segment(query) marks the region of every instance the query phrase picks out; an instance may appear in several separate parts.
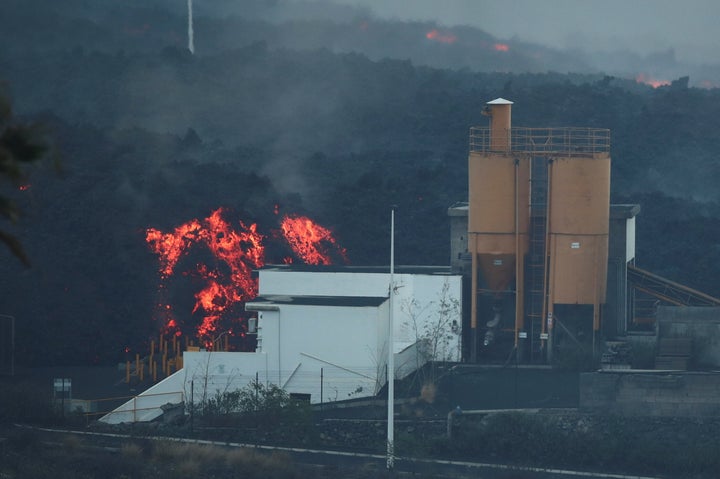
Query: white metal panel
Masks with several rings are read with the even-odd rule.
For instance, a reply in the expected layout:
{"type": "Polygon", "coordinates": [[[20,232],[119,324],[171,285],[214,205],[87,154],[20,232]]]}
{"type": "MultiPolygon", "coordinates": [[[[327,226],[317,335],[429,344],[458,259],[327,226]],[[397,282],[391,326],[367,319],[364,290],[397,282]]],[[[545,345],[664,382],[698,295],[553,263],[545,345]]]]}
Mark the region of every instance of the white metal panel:
{"type": "Polygon", "coordinates": [[[626,262],[632,261],[635,257],[635,253],[636,227],[635,217],[627,218],[626,225],[626,262]]]}
{"type": "Polygon", "coordinates": [[[379,297],[388,296],[389,274],[379,273],[324,272],[297,271],[262,269],[259,272],[259,296],[274,295],[299,296],[354,296],[379,297]]]}
{"type": "MultiPolygon", "coordinates": [[[[440,319],[437,315],[442,309],[442,303],[451,303],[457,306],[454,316],[447,324],[455,323],[451,332],[453,344],[459,345],[461,333],[460,307],[461,301],[461,275],[406,274],[395,274],[396,300],[394,310],[394,352],[398,353],[433,331],[433,335],[438,335],[440,319]]],[[[259,291],[261,296],[277,295],[292,296],[387,296],[389,289],[389,274],[384,273],[334,272],[305,272],[269,269],[260,271],[259,291]]],[[[453,361],[460,361],[460,350],[458,345],[455,353],[449,356],[443,356],[453,361]]],[[[263,349],[267,345],[263,339],[263,349]]]]}

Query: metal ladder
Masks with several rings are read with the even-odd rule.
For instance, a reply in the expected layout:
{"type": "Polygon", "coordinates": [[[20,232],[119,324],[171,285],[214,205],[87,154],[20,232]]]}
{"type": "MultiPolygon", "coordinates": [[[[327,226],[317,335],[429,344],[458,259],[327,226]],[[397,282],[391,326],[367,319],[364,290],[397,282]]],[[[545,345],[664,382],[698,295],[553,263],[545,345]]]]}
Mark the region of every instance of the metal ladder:
{"type": "Polygon", "coordinates": [[[547,208],[548,160],[544,157],[533,157],[531,165],[531,196],[529,244],[529,255],[527,263],[527,273],[528,297],[526,313],[526,318],[529,329],[528,333],[530,341],[530,361],[535,362],[543,359],[545,341],[541,338],[545,300],[545,286],[547,278],[546,266],[547,208]]]}

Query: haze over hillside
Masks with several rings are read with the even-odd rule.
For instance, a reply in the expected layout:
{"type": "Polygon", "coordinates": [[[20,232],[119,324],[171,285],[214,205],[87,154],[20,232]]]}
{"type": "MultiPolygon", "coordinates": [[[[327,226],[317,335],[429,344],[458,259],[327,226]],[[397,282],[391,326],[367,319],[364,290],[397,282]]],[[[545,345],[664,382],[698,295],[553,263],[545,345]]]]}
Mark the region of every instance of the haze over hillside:
{"type": "MultiPolygon", "coordinates": [[[[469,25],[483,30],[503,41],[514,39],[520,42],[529,42],[583,56],[589,65],[609,73],[641,73],[640,67],[649,69],[644,75],[656,74],[668,81],[686,75],[702,77],[705,69],[698,67],[720,64],[720,37],[716,36],[715,19],[720,13],[720,5],[712,0],[692,0],[685,2],[670,0],[608,0],[601,2],[569,0],[548,0],[540,2],[533,0],[450,0],[441,3],[431,0],[418,0],[410,3],[399,0],[332,0],[337,4],[368,8],[382,18],[418,21],[433,21],[446,26],[469,25]]],[[[696,84],[702,85],[709,80],[715,85],[716,78],[698,78],[696,84]]]]}

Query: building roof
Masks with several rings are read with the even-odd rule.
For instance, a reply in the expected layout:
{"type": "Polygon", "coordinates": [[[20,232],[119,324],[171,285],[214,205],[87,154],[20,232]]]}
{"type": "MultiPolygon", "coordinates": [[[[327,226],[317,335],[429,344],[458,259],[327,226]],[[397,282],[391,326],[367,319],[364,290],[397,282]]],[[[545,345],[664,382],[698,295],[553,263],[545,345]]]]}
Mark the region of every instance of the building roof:
{"type": "Polygon", "coordinates": [[[341,296],[297,296],[275,295],[259,296],[246,304],[245,309],[249,311],[253,311],[265,309],[272,304],[276,306],[283,305],[313,306],[358,307],[377,307],[387,301],[388,297],[341,296]]]}
{"type": "MultiPolygon", "coordinates": [[[[389,265],[377,266],[362,266],[332,265],[282,264],[280,265],[265,265],[260,271],[312,272],[325,273],[364,273],[389,274],[389,265]]],[[[429,266],[419,265],[395,265],[394,270],[395,274],[436,275],[452,275],[450,266],[439,266],[433,265],[429,266]]]]}

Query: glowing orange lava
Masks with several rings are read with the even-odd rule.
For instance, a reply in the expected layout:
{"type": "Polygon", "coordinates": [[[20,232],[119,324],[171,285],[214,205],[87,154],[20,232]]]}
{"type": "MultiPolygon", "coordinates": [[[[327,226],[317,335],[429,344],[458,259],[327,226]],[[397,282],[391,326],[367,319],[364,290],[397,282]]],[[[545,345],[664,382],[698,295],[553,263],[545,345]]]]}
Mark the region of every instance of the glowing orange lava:
{"type": "Polygon", "coordinates": [[[502,43],[496,43],[493,45],[493,49],[497,51],[504,52],[506,52],[510,50],[510,49],[509,45],[502,43]]]}
{"type": "Polygon", "coordinates": [[[653,88],[658,88],[662,86],[667,86],[671,84],[671,82],[666,80],[659,80],[649,77],[642,73],[641,73],[636,76],[635,81],[639,83],[645,84],[650,86],[653,88]]]}
{"type": "Polygon", "coordinates": [[[453,34],[442,33],[437,30],[438,29],[434,29],[430,31],[425,35],[427,39],[447,44],[452,44],[456,42],[458,37],[453,34]]]}
{"type": "MultiPolygon", "coordinates": [[[[213,266],[198,262],[188,271],[180,271],[182,275],[199,279],[202,285],[194,294],[195,303],[191,313],[203,316],[194,328],[194,335],[209,348],[218,334],[238,332],[241,336],[245,319],[242,304],[256,297],[258,288],[257,281],[251,272],[265,264],[265,236],[258,232],[256,224],[246,225],[240,220],[235,228],[224,217],[228,214],[220,207],[202,220],[192,219],[168,232],[150,228],[146,230],[146,241],[153,252],[158,255],[161,282],[158,290],[159,298],[154,316],[162,325],[162,334],[179,336],[188,332],[177,318],[167,298],[169,281],[176,274],[179,262],[197,248],[204,249],[212,254],[213,266]]],[[[329,230],[317,224],[307,217],[284,215],[281,224],[282,237],[286,240],[294,254],[306,264],[330,265],[335,257],[347,262],[346,251],[339,246],[329,230]]],[[[281,260],[287,264],[293,263],[293,257],[286,257],[281,260]]],[[[273,213],[278,214],[279,207],[275,204],[273,213]]]]}
{"type": "Polygon", "coordinates": [[[294,253],[302,259],[306,264],[321,265],[327,265],[332,264],[332,254],[338,255],[347,263],[346,250],[338,245],[332,235],[331,231],[315,223],[309,218],[302,216],[291,216],[285,215],[282,220],[281,227],[283,235],[289,244],[294,253]]]}
{"type": "MultiPolygon", "coordinates": [[[[213,269],[203,264],[196,264],[196,273],[205,283],[205,287],[195,294],[196,302],[192,312],[203,314],[203,319],[196,331],[198,338],[205,343],[212,340],[212,335],[217,329],[219,320],[239,303],[254,298],[257,294],[257,283],[251,274],[252,270],[264,266],[264,255],[263,236],[258,232],[255,224],[248,226],[239,221],[239,228],[235,229],[222,217],[224,212],[222,207],[203,220],[193,219],[177,227],[169,234],[151,228],[146,231],[146,239],[152,251],[159,255],[161,277],[165,282],[172,276],[179,260],[188,254],[193,246],[201,245],[210,250],[216,260],[213,269]]],[[[164,321],[167,332],[173,334],[178,325],[169,307],[158,312],[164,321]]],[[[241,318],[229,318],[236,321],[241,318]]],[[[166,288],[161,284],[161,291],[166,288]]]]}

